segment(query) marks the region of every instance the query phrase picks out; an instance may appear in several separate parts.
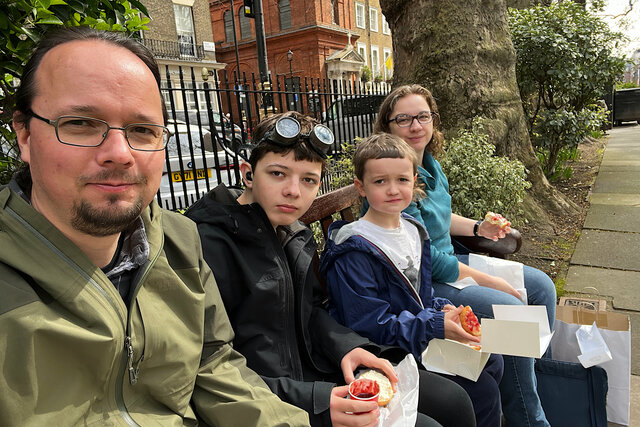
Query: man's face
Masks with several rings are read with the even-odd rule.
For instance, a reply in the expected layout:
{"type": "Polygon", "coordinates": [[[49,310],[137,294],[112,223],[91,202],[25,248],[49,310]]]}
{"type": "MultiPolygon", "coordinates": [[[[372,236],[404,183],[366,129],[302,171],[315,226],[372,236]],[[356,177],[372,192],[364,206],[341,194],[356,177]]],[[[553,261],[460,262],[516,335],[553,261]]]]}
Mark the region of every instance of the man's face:
{"type": "MultiPolygon", "coordinates": [[[[31,200],[34,207],[62,231],[74,231],[96,236],[104,236],[116,234],[126,228],[152,200],[159,187],[165,151],[147,152],[131,150],[122,130],[110,130],[102,145],[95,147],[80,147],[65,145],[58,141],[54,127],[42,121],[32,118],[28,130],[18,126],[16,130],[23,160],[29,163],[33,182],[31,200]]],[[[110,126],[121,127],[134,123],[163,124],[161,101],[153,74],[141,60],[128,50],[102,41],[90,40],[69,42],[53,48],[44,56],[36,74],[36,94],[31,107],[36,114],[55,121],[61,115],[83,116],[105,120],[110,126]]]]}
{"type": "Polygon", "coordinates": [[[266,213],[271,223],[274,227],[282,225],[289,225],[296,221],[308,210],[316,196],[320,185],[322,166],[321,162],[312,162],[304,160],[296,161],[293,152],[282,154],[270,152],[259,160],[253,172],[252,180],[246,183],[251,189],[252,201],[259,203],[266,213]]]}

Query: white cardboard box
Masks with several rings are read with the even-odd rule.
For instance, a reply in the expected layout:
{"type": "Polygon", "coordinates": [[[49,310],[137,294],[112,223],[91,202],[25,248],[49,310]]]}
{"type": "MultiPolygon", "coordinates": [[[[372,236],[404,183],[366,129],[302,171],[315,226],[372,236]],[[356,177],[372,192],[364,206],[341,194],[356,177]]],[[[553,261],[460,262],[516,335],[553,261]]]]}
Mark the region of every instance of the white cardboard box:
{"type": "Polygon", "coordinates": [[[493,305],[495,319],[481,319],[482,332],[481,343],[481,351],[476,350],[465,344],[446,339],[432,339],[422,355],[422,363],[428,370],[447,374],[458,375],[476,382],[491,353],[540,358],[544,353],[549,345],[553,333],[549,329],[546,306],[493,305]]]}
{"type": "Polygon", "coordinates": [[[543,355],[550,343],[553,333],[550,331],[546,307],[542,305],[537,306],[493,305],[494,319],[481,319],[482,332],[481,343],[483,352],[495,353],[509,355],[539,358],[543,355]]]}
{"type": "Polygon", "coordinates": [[[432,339],[427,348],[422,355],[422,364],[430,371],[454,375],[458,375],[473,381],[477,380],[491,353],[482,352],[474,349],[469,346],[456,341],[445,339],[432,339]]]}

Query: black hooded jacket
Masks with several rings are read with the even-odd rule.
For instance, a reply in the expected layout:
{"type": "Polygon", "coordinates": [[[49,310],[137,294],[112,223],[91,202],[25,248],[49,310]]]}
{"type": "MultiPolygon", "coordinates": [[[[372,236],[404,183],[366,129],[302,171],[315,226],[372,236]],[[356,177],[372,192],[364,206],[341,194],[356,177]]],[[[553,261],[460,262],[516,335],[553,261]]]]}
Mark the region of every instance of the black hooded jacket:
{"type": "Polygon", "coordinates": [[[197,223],[205,259],[213,271],[235,333],[234,348],[244,355],[250,368],[257,372],[280,398],[309,412],[312,425],[331,425],[329,414],[330,393],[336,382],[344,384],[340,363],[347,353],[357,347],[363,347],[375,354],[380,354],[381,348],[336,322],[321,305],[325,295],[314,273],[313,261],[316,245],[311,230],[300,222],[274,230],[260,204],[240,205],[236,200],[237,195],[221,184],[187,210],[186,215],[197,223]]]}

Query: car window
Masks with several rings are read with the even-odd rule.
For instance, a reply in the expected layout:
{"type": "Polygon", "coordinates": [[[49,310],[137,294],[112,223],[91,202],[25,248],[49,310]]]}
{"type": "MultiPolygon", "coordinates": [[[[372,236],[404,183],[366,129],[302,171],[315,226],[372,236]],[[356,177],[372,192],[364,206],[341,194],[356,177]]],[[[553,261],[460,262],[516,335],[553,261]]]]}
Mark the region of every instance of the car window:
{"type": "MultiPolygon", "coordinates": [[[[180,133],[171,135],[168,141],[167,146],[167,151],[169,156],[171,157],[179,155],[177,145],[179,140],[181,155],[184,156],[190,156],[189,145],[189,137],[187,133],[180,133]]],[[[193,145],[193,149],[194,155],[201,154],[202,152],[201,148],[201,144],[199,132],[191,132],[191,140],[193,145]]]]}

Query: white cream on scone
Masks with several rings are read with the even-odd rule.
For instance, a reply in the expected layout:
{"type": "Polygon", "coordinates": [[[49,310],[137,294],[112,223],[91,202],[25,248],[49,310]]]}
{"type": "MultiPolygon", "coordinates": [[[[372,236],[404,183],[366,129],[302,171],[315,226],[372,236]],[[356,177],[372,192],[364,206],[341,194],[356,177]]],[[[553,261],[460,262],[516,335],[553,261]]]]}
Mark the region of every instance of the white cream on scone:
{"type": "Polygon", "coordinates": [[[370,379],[375,381],[379,384],[380,390],[378,400],[378,406],[384,406],[388,404],[392,398],[394,393],[391,384],[389,380],[385,375],[380,372],[376,370],[368,370],[357,377],[362,378],[370,379]]]}

